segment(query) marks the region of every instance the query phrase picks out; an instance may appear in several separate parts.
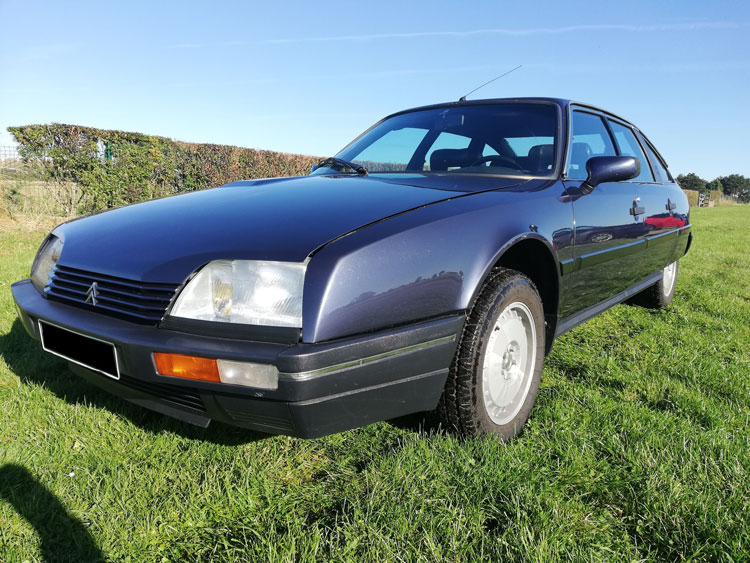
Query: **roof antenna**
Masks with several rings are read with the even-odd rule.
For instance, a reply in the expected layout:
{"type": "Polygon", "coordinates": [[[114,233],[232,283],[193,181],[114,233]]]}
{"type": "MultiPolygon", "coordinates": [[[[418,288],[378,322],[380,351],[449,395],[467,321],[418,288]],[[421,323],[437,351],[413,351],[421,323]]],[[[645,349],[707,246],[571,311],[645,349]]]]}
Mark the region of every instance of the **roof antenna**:
{"type": "Polygon", "coordinates": [[[522,67],[524,65],[518,65],[518,66],[500,75],[481,85],[460,98],[458,101],[461,102],[466,101],[467,96],[475,92],[485,86],[505,76],[522,67]]]}

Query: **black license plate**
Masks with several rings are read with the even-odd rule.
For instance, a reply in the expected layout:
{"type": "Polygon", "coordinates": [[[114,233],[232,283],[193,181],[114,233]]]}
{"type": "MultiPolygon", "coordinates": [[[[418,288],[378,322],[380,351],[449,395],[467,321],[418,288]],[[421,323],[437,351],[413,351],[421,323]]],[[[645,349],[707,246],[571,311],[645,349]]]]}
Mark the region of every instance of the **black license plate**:
{"type": "Polygon", "coordinates": [[[39,326],[42,348],[46,351],[87,368],[96,371],[114,379],[120,378],[116,347],[112,343],[87,336],[39,320],[39,326]]]}

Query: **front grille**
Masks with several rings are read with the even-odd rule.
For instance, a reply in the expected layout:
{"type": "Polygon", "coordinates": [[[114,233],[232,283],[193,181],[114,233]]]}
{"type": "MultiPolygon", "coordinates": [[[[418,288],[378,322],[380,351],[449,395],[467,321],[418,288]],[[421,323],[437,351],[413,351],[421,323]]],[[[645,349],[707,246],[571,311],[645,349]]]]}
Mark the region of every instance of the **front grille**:
{"type": "Polygon", "coordinates": [[[57,264],[45,290],[48,297],[85,307],[98,312],[141,323],[156,324],[162,319],[179,285],[173,284],[140,282],[66,267],[57,264]],[[93,283],[96,283],[96,305],[93,305],[90,294],[93,283]]]}

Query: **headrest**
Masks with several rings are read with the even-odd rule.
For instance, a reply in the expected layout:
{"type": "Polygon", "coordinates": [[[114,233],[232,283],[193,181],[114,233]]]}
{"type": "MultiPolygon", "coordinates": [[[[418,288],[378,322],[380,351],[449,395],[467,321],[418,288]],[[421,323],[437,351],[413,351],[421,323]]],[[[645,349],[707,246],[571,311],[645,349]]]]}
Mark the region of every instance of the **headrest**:
{"type": "Polygon", "coordinates": [[[471,165],[482,157],[468,148],[464,149],[440,149],[433,151],[430,157],[430,171],[445,171],[450,167],[466,167],[471,165]]]}
{"type": "Polygon", "coordinates": [[[588,143],[582,142],[572,142],[571,157],[571,161],[580,164],[585,169],[585,164],[591,156],[592,152],[590,147],[588,143]]]}
{"type": "Polygon", "coordinates": [[[586,168],[586,164],[592,154],[589,144],[584,142],[574,142],[571,147],[571,151],[568,169],[568,175],[572,178],[586,178],[587,174],[586,168]]]}
{"type": "Polygon", "coordinates": [[[534,146],[529,150],[528,157],[529,169],[533,171],[547,171],[553,162],[554,154],[554,144],[546,144],[544,145],[538,145],[534,146]]]}

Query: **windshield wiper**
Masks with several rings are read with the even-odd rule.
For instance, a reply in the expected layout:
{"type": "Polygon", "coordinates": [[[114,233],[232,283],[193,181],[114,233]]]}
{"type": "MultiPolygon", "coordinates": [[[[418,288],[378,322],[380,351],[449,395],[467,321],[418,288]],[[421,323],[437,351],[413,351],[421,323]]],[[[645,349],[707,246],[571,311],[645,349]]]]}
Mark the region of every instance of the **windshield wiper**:
{"type": "Polygon", "coordinates": [[[338,165],[340,167],[347,168],[352,170],[359,175],[364,176],[368,175],[368,171],[365,167],[349,161],[335,157],[327,157],[320,160],[318,164],[319,167],[331,167],[330,164],[338,165]]]}

